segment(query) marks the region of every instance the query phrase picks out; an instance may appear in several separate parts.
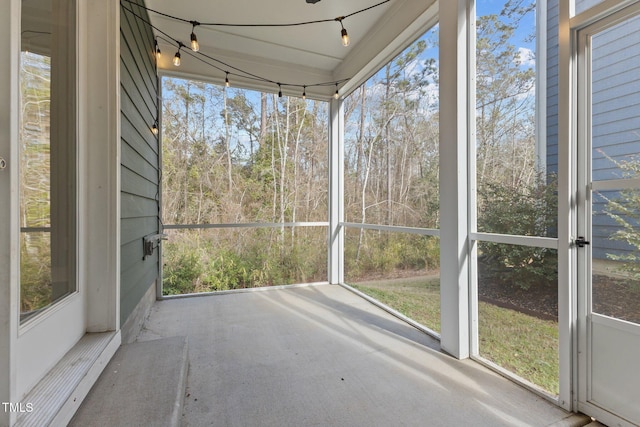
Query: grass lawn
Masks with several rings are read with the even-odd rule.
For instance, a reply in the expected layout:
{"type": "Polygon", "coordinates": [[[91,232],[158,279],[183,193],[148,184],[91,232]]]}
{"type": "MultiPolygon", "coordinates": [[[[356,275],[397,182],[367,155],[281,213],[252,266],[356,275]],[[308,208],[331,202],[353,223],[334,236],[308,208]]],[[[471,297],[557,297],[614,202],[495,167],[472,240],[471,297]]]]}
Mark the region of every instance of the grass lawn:
{"type": "Polygon", "coordinates": [[[557,321],[544,320],[509,309],[503,308],[479,301],[479,341],[480,355],[555,395],[559,392],[558,378],[559,374],[558,339],[558,332],[557,321]]]}
{"type": "MultiPolygon", "coordinates": [[[[558,351],[558,333],[557,322],[544,320],[509,309],[503,308],[479,301],[479,335],[480,355],[485,358],[554,394],[558,394],[558,374],[559,370],[558,351]]],[[[440,333],[440,301],[439,278],[428,277],[362,282],[352,286],[407,316],[419,323],[435,331],[440,333]]]]}
{"type": "Polygon", "coordinates": [[[419,323],[440,334],[440,300],[439,279],[426,278],[408,278],[385,281],[365,282],[353,285],[353,287],[387,305],[419,323]]]}

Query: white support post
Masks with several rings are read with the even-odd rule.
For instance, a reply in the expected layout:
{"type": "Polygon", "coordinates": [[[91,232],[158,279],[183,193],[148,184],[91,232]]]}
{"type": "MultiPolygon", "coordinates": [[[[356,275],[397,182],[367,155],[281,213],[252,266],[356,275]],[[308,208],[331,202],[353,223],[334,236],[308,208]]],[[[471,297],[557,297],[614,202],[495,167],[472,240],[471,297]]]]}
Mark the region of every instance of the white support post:
{"type": "Polygon", "coordinates": [[[80,283],[86,283],[87,307],[87,332],[101,332],[118,330],[120,318],[120,93],[120,3],[112,1],[93,0],[81,3],[79,12],[80,94],[79,125],[81,138],[80,145],[80,176],[87,178],[79,182],[80,201],[80,264],[86,267],[81,269],[80,283]]]}
{"type": "Polygon", "coordinates": [[[476,166],[477,152],[475,141],[477,137],[475,114],[477,81],[476,76],[476,60],[475,49],[477,37],[476,14],[476,2],[471,0],[468,4],[468,61],[468,77],[469,81],[468,90],[468,146],[468,197],[467,197],[469,241],[470,248],[469,253],[469,326],[470,341],[469,356],[479,356],[479,346],[478,280],[478,266],[477,262],[478,248],[478,242],[470,239],[477,231],[477,170],[476,166]]]}
{"type": "MultiPolygon", "coordinates": [[[[158,162],[159,166],[158,175],[158,204],[159,208],[158,219],[158,229],[159,233],[164,233],[162,213],[163,199],[163,181],[162,177],[163,165],[163,147],[162,143],[163,137],[162,127],[163,119],[162,115],[163,113],[162,101],[163,97],[163,77],[157,76],[157,82],[158,88],[157,101],[158,105],[157,110],[157,119],[158,133],[157,137],[158,145],[158,162]]],[[[158,277],[156,281],[156,300],[161,300],[163,297],[163,256],[164,244],[158,244],[158,277]]],[[[155,70],[157,75],[158,69],[157,66],[157,57],[155,58],[156,66],[155,70]]]]}
{"type": "Polygon", "coordinates": [[[344,221],[344,116],[343,99],[330,101],[329,156],[329,230],[328,259],[328,281],[332,284],[344,283],[344,231],[340,224],[344,221]]]}
{"type": "MultiPolygon", "coordinates": [[[[5,58],[0,62],[0,157],[4,161],[0,167],[0,386],[0,402],[16,402],[16,343],[19,319],[18,306],[19,237],[18,202],[18,139],[18,85],[20,41],[20,0],[0,1],[0,50],[5,58]]],[[[5,409],[4,405],[0,405],[0,426],[9,426],[15,421],[16,413],[5,409]]]]}
{"type": "Polygon", "coordinates": [[[441,278],[441,346],[442,350],[460,359],[469,357],[470,341],[469,306],[469,279],[470,275],[468,206],[469,201],[468,180],[469,65],[468,58],[469,50],[468,0],[454,0],[440,3],[440,47],[439,51],[440,71],[440,204],[441,230],[440,246],[441,278]]]}
{"type": "Polygon", "coordinates": [[[575,153],[572,142],[573,122],[573,92],[572,88],[573,60],[570,22],[573,2],[559,1],[559,47],[558,140],[558,316],[559,350],[559,391],[558,404],[566,410],[574,410],[577,406],[577,350],[576,315],[577,305],[576,301],[577,289],[575,281],[575,251],[571,251],[570,242],[575,228],[574,197],[574,179],[576,167],[575,153]]]}

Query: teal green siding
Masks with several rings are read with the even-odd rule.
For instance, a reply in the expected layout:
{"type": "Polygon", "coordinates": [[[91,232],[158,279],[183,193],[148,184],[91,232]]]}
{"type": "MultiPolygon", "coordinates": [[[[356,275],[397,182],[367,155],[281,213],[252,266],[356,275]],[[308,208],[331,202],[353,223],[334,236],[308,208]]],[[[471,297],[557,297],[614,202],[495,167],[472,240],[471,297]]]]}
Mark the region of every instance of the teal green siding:
{"type": "MultiPolygon", "coordinates": [[[[124,8],[131,9],[138,15],[148,20],[146,10],[128,2],[121,7],[121,69],[121,272],[121,324],[125,323],[144,295],[158,278],[159,260],[157,251],[151,256],[143,260],[143,237],[150,234],[159,233],[159,167],[158,140],[150,130],[158,116],[158,80],[153,52],[154,48],[154,38],[150,27],[124,8]]],[[[137,0],[141,5],[145,0],[137,0]]]]}

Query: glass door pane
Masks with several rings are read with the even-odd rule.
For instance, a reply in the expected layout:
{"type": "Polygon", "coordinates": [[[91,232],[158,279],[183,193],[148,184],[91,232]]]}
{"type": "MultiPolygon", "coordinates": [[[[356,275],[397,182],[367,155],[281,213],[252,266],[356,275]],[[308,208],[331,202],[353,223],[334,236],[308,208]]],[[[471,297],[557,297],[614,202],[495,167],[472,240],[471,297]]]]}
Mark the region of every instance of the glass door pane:
{"type": "Polygon", "coordinates": [[[592,312],[624,320],[640,323],[640,238],[640,115],[640,33],[640,17],[636,16],[613,25],[591,37],[591,123],[592,237],[592,312]]]}
{"type": "Polygon", "coordinates": [[[20,239],[21,248],[20,289],[21,320],[27,319],[75,290],[75,235],[76,231],[75,162],[76,150],[75,117],[75,9],[70,2],[55,0],[23,0],[22,5],[22,30],[20,66],[20,239]]]}
{"type": "Polygon", "coordinates": [[[639,244],[640,228],[638,224],[640,209],[640,190],[628,188],[593,192],[592,269],[592,312],[615,318],[640,324],[640,255],[639,244]]]}

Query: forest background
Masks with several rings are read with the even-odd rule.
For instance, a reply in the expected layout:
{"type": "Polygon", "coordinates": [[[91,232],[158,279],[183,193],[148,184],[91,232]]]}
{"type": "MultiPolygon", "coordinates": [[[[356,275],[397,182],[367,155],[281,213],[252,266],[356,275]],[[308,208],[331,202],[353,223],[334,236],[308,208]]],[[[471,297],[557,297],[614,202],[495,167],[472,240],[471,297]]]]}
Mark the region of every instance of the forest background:
{"type": "MultiPolygon", "coordinates": [[[[189,229],[172,230],[164,251],[164,290],[168,294],[323,281],[327,278],[327,226],[328,210],[328,103],[224,87],[200,82],[163,77],[163,166],[162,219],[165,224],[205,225],[189,229]],[[209,224],[256,224],[296,224],[276,226],[207,228],[209,224]]],[[[435,26],[345,99],[345,222],[439,229],[439,141],[438,30],[435,26]]],[[[554,180],[544,173],[543,160],[536,158],[535,111],[535,26],[531,26],[536,3],[507,1],[501,10],[477,17],[477,85],[476,158],[479,231],[544,237],[553,233],[556,215],[554,180]]],[[[381,274],[422,274],[439,270],[439,239],[435,237],[346,228],[345,273],[352,282],[381,274]]],[[[506,252],[501,245],[486,244],[482,253],[500,279],[527,287],[537,281],[552,280],[555,256],[545,249],[523,247],[506,252]]]]}

